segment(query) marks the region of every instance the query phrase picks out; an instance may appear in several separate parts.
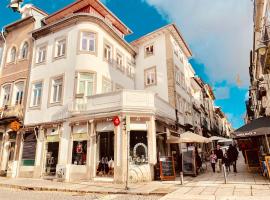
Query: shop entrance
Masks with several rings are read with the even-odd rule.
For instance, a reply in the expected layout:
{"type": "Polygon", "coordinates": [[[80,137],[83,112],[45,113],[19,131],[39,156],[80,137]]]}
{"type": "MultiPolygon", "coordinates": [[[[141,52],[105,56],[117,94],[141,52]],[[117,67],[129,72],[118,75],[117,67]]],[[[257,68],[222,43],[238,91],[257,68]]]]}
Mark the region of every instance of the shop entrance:
{"type": "Polygon", "coordinates": [[[15,132],[10,132],[9,134],[9,138],[8,143],[9,141],[8,150],[8,159],[7,166],[7,170],[9,173],[12,169],[13,162],[15,158],[15,153],[16,143],[16,139],[17,133],[15,132]]]}
{"type": "Polygon", "coordinates": [[[97,168],[97,176],[108,177],[113,177],[114,175],[114,132],[102,132],[100,133],[99,134],[99,149],[98,158],[99,160],[97,168]]]}
{"type": "Polygon", "coordinates": [[[47,145],[46,162],[45,170],[45,174],[48,176],[55,176],[56,174],[56,166],[58,162],[58,156],[59,146],[59,142],[48,142],[47,145]]]}

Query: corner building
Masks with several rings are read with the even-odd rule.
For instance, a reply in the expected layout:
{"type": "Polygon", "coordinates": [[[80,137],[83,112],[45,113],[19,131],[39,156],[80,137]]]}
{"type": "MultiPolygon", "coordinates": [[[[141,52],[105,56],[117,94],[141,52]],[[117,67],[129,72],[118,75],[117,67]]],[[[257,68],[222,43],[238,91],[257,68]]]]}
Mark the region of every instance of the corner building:
{"type": "Polygon", "coordinates": [[[30,132],[36,136],[36,150],[34,156],[34,163],[28,167],[32,177],[39,178],[61,178],[67,181],[80,180],[102,180],[123,183],[127,177],[127,156],[129,165],[128,178],[130,182],[150,181],[154,179],[154,168],[160,156],[170,155],[174,152],[179,152],[179,145],[166,144],[166,140],[187,130],[193,130],[191,80],[195,73],[188,61],[192,54],[176,26],[171,24],[146,35],[131,43],[127,43],[124,37],[132,31],[113,14],[99,0],[78,0],[64,8],[42,19],[43,27],[33,30],[32,35],[34,39],[32,62],[30,71],[24,122],[23,134],[30,132]],[[121,121],[120,126],[114,126],[112,120],[117,115],[121,121]],[[103,163],[108,161],[108,168],[104,168],[103,163]],[[125,128],[130,127],[129,134],[125,128]]]}

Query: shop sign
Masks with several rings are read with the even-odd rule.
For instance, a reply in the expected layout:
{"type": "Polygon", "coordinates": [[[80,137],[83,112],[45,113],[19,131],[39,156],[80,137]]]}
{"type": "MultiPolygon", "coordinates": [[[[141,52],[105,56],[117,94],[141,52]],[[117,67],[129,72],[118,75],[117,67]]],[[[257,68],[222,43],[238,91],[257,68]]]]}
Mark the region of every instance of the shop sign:
{"type": "Polygon", "coordinates": [[[47,142],[59,142],[59,135],[48,135],[47,138],[47,142]]]}
{"type": "Polygon", "coordinates": [[[10,123],[10,128],[14,131],[18,131],[20,128],[21,124],[17,121],[14,121],[10,123]]]}
{"type": "Polygon", "coordinates": [[[115,116],[113,119],[114,126],[118,126],[120,124],[120,120],[118,116],[115,116]]]}
{"type": "Polygon", "coordinates": [[[79,141],[88,140],[88,137],[87,133],[77,133],[73,134],[73,140],[75,141],[79,141]]]}

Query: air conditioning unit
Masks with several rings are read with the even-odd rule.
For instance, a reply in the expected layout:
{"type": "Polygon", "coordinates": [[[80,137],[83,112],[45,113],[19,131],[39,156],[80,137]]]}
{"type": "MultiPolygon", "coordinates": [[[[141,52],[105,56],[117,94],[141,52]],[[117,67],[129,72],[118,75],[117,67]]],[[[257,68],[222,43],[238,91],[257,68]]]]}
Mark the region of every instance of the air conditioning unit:
{"type": "Polygon", "coordinates": [[[64,181],[66,176],[66,169],[65,165],[57,165],[56,170],[56,177],[58,180],[59,181],[64,181]]]}

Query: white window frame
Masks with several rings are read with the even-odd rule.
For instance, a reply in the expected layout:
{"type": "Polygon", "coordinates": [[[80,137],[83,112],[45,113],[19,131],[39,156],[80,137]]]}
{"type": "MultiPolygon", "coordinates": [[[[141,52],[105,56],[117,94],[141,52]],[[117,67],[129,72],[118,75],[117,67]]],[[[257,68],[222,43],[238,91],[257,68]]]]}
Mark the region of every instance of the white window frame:
{"type": "Polygon", "coordinates": [[[23,59],[27,59],[28,58],[29,48],[29,43],[26,41],[25,41],[22,46],[21,50],[20,54],[21,52],[20,58],[23,59]]]}
{"type": "Polygon", "coordinates": [[[14,63],[16,61],[17,51],[16,47],[14,46],[10,49],[9,58],[9,63],[14,63]]]}
{"type": "Polygon", "coordinates": [[[65,38],[60,38],[62,39],[57,39],[55,42],[55,49],[54,56],[55,58],[59,58],[64,56],[66,55],[67,45],[67,39],[65,38]]]}
{"type": "Polygon", "coordinates": [[[102,93],[108,93],[113,91],[113,83],[110,79],[103,77],[102,80],[102,93]]]}
{"type": "Polygon", "coordinates": [[[32,84],[31,100],[31,102],[30,106],[33,107],[37,107],[41,106],[42,98],[43,82],[41,81],[39,81],[32,84]],[[37,85],[42,85],[38,87],[37,86],[37,85]]]}
{"type": "Polygon", "coordinates": [[[12,85],[10,84],[5,84],[7,85],[3,85],[2,88],[2,107],[7,106],[9,106],[11,102],[11,95],[12,85]],[[9,87],[9,91],[7,93],[5,89],[6,88],[9,87]]]}
{"type": "Polygon", "coordinates": [[[157,84],[157,80],[156,67],[150,67],[152,68],[145,69],[145,74],[144,72],[145,80],[145,85],[146,87],[150,86],[155,85],[157,84]],[[150,79],[150,83],[149,81],[150,79]]]}
{"type": "Polygon", "coordinates": [[[92,52],[92,53],[96,52],[96,40],[97,36],[95,35],[98,35],[94,32],[88,31],[81,31],[80,34],[80,51],[88,52],[92,52]],[[83,45],[84,43],[83,44],[84,39],[86,41],[86,45],[84,49],[83,45]],[[88,34],[88,36],[86,35],[83,34],[88,34]],[[93,43],[91,46],[91,42],[93,43]],[[93,49],[91,48],[92,46],[93,48],[93,49]]]}
{"type": "Polygon", "coordinates": [[[92,72],[80,72],[78,73],[77,90],[77,94],[83,95],[84,97],[89,96],[91,96],[95,94],[95,79],[96,74],[92,72]],[[88,83],[92,83],[92,94],[87,94],[88,92],[88,83]],[[92,82],[90,79],[86,79],[82,78],[82,75],[88,75],[92,76],[92,82]],[[84,82],[84,92],[80,92],[80,83],[83,82],[84,82]]]}
{"type": "Polygon", "coordinates": [[[63,94],[63,84],[64,80],[63,76],[58,76],[60,77],[56,77],[51,80],[51,86],[50,103],[53,104],[60,103],[62,102],[63,94]],[[61,90],[61,94],[60,92],[61,90]],[[58,81],[60,82],[57,82],[58,81]]]}
{"type": "Polygon", "coordinates": [[[116,52],[116,63],[118,68],[122,71],[124,71],[124,58],[123,54],[119,53],[121,52],[116,52]]]}
{"type": "Polygon", "coordinates": [[[37,47],[36,56],[36,64],[44,63],[46,61],[47,53],[47,45],[44,45],[37,47]]]}
{"type": "Polygon", "coordinates": [[[109,44],[105,42],[104,45],[104,59],[107,61],[112,61],[113,55],[113,50],[112,45],[109,44]]]}
{"type": "Polygon", "coordinates": [[[25,86],[25,81],[19,81],[15,83],[14,86],[14,100],[15,100],[14,104],[17,105],[22,105],[23,103],[24,94],[25,86]],[[21,87],[18,87],[20,83],[21,85],[22,83],[21,87]]]}

